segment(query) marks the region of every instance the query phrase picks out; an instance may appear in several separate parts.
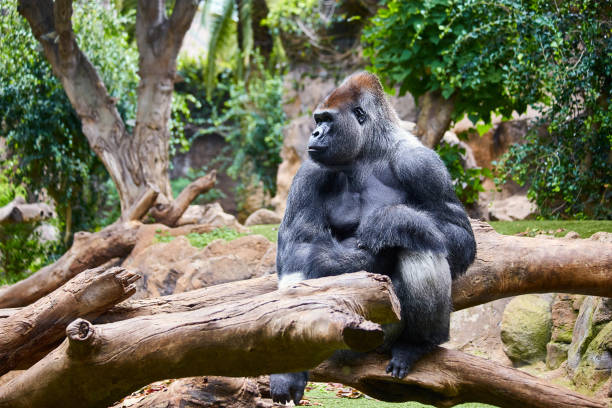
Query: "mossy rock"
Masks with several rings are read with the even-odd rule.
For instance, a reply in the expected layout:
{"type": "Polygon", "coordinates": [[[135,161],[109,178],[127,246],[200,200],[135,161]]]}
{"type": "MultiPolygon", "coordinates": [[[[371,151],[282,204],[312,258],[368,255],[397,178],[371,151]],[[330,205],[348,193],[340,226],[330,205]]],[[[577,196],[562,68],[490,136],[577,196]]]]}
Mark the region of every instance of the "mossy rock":
{"type": "Polygon", "coordinates": [[[547,345],[546,366],[549,370],[553,370],[558,368],[563,362],[567,360],[567,356],[569,347],[569,344],[560,342],[551,341],[547,345]]]}
{"type": "Polygon", "coordinates": [[[594,390],[610,378],[612,367],[612,322],[609,322],[600,329],[595,337],[589,344],[574,372],[573,381],[578,386],[594,390]]]}
{"type": "Polygon", "coordinates": [[[501,324],[501,337],[504,347],[504,351],[514,363],[532,363],[545,360],[547,354],[546,347],[551,337],[552,320],[550,307],[550,303],[538,296],[529,294],[515,297],[505,308],[501,324]]]}

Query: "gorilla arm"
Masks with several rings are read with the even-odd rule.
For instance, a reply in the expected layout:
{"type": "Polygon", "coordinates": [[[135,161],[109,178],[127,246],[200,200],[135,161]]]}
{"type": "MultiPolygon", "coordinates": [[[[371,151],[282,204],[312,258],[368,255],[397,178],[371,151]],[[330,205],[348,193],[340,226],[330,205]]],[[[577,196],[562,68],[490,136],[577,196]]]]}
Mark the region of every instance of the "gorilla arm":
{"type": "Polygon", "coordinates": [[[355,240],[346,240],[341,243],[333,236],[329,227],[324,209],[318,196],[326,177],[325,172],[313,163],[307,161],[300,169],[293,182],[289,195],[287,209],[279,231],[277,266],[279,278],[279,286],[294,283],[301,280],[371,269],[373,258],[367,251],[358,248],[355,240]]]}
{"type": "Polygon", "coordinates": [[[361,245],[376,253],[385,248],[398,247],[415,252],[429,251],[447,255],[453,278],[464,272],[474,259],[475,251],[475,241],[467,215],[455,195],[450,176],[443,163],[435,152],[423,147],[411,147],[400,144],[392,161],[393,172],[407,192],[410,199],[414,204],[406,204],[383,207],[373,212],[361,225],[358,234],[361,245]]]}

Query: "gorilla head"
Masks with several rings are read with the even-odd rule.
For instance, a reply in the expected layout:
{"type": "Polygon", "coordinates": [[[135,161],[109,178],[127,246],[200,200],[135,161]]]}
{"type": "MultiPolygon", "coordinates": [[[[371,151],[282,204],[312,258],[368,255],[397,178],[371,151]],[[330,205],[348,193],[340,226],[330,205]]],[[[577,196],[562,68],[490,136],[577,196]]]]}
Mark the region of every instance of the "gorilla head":
{"type": "Polygon", "coordinates": [[[384,135],[390,133],[378,128],[396,124],[398,120],[396,115],[387,102],[381,83],[376,76],[366,72],[359,72],[349,77],[320,103],[313,115],[317,126],[311,135],[308,144],[308,152],[311,159],[323,165],[336,167],[350,163],[365,153],[370,157],[385,140],[384,135]]]}

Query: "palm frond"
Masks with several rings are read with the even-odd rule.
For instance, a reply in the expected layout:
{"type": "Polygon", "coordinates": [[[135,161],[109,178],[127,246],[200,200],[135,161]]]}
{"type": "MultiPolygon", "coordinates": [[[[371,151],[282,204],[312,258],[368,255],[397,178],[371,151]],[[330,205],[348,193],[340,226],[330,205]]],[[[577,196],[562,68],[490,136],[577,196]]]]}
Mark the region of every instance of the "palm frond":
{"type": "Polygon", "coordinates": [[[211,97],[215,81],[216,69],[216,57],[224,40],[227,40],[226,35],[231,32],[230,27],[232,18],[232,14],[234,10],[234,0],[224,0],[222,1],[220,14],[210,14],[210,39],[208,47],[206,66],[206,80],[207,98],[211,97]]]}
{"type": "Polygon", "coordinates": [[[253,48],[252,5],[253,4],[252,0],[240,0],[239,19],[241,25],[242,35],[242,42],[241,46],[243,54],[243,65],[245,68],[249,66],[250,57],[253,48]]]}

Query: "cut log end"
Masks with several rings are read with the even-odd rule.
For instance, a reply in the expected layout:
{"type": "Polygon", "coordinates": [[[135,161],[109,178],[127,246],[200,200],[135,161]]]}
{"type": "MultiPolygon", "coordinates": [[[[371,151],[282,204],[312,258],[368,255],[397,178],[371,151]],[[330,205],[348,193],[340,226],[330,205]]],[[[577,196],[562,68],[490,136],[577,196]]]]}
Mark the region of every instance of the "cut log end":
{"type": "Polygon", "coordinates": [[[69,340],[71,345],[74,344],[90,342],[93,338],[95,332],[94,327],[89,321],[79,318],[68,325],[66,329],[66,334],[69,340]]]}
{"type": "Polygon", "coordinates": [[[363,352],[370,351],[382,344],[384,339],[384,333],[380,325],[364,319],[361,323],[345,327],[342,334],[345,344],[353,350],[363,352]]]}

